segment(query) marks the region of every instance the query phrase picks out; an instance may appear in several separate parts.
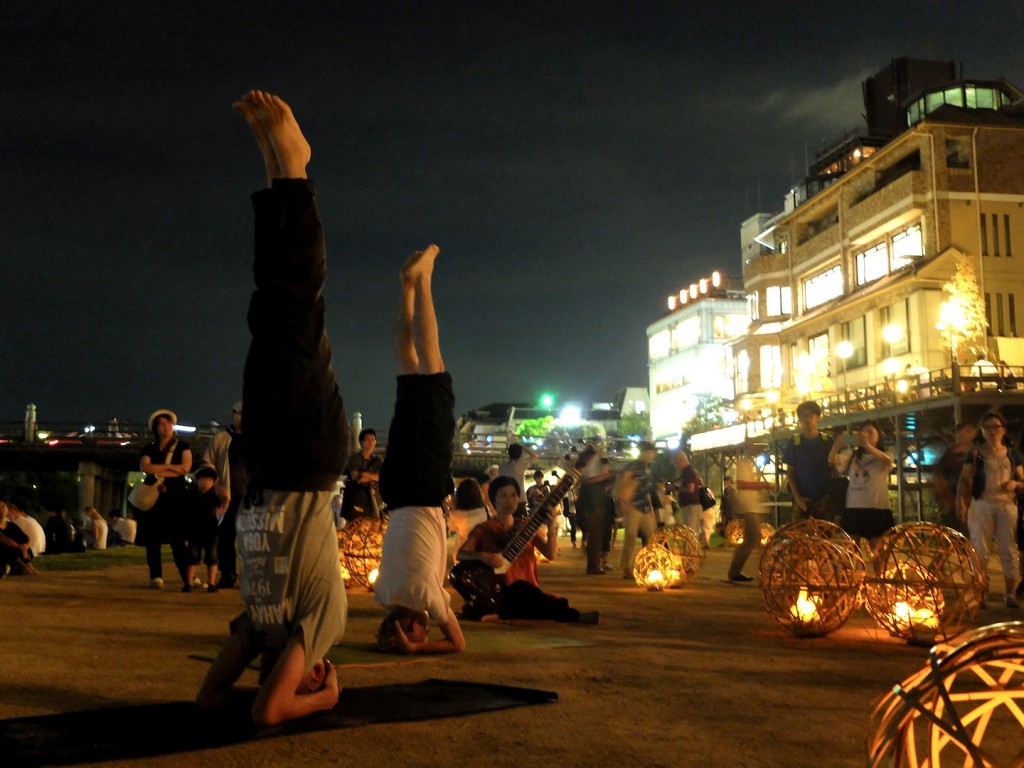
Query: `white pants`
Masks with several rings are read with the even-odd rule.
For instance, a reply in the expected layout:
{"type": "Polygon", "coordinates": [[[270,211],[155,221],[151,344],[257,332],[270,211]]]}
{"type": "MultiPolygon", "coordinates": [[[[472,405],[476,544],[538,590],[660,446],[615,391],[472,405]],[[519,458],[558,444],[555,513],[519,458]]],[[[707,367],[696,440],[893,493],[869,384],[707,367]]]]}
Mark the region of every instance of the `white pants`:
{"type": "Polygon", "coordinates": [[[702,517],[703,511],[699,504],[691,504],[682,506],[682,520],[684,525],[692,530],[699,535],[701,535],[702,527],[702,517]]]}
{"type": "Polygon", "coordinates": [[[1003,575],[1007,582],[1016,585],[1020,579],[1018,560],[1018,550],[1015,538],[1017,515],[1016,506],[1011,502],[992,501],[980,498],[972,502],[968,516],[968,526],[971,542],[982,562],[987,567],[990,540],[995,536],[1003,575]]]}

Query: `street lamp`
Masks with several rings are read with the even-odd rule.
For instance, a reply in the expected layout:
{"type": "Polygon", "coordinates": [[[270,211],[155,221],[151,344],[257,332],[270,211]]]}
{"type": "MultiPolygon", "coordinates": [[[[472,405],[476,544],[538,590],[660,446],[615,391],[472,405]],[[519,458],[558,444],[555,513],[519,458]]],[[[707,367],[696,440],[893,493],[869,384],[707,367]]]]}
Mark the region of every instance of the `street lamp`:
{"type": "Polygon", "coordinates": [[[842,340],[836,346],[836,353],[842,362],[843,383],[844,395],[844,412],[848,418],[848,406],[849,394],[847,382],[847,360],[854,354],[854,348],[852,343],[848,340],[842,340]]]}

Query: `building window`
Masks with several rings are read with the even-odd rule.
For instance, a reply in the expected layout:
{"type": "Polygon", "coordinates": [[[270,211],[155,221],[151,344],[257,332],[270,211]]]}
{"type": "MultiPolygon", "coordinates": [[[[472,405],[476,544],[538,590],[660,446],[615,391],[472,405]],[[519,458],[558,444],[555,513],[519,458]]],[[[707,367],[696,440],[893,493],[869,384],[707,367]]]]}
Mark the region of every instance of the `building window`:
{"type": "Polygon", "coordinates": [[[653,360],[665,357],[669,354],[671,343],[671,335],[669,330],[663,330],[650,337],[649,344],[649,351],[650,359],[653,360]]]}
{"type": "Polygon", "coordinates": [[[830,362],[828,333],[818,335],[808,338],[808,355],[810,366],[810,374],[814,380],[820,380],[829,378],[830,374],[829,362],[830,362]]]}
{"type": "Polygon", "coordinates": [[[992,328],[992,323],[991,300],[990,294],[986,292],[984,295],[985,310],[986,326],[989,330],[992,328]]]}
{"type": "Polygon", "coordinates": [[[888,358],[910,353],[909,301],[905,300],[882,308],[880,315],[880,321],[882,344],[882,358],[888,358]]]}
{"type": "Polygon", "coordinates": [[[775,389],[782,387],[782,373],[781,350],[778,345],[765,345],[760,347],[760,385],[762,390],[775,389]]]}
{"type": "Polygon", "coordinates": [[[967,151],[965,141],[957,139],[946,139],[946,161],[947,167],[954,168],[970,168],[970,157],[967,151]]]}
{"type": "Polygon", "coordinates": [[[766,308],[768,317],[774,317],[792,314],[792,294],[790,286],[769,286],[766,290],[766,308]]]}
{"type": "Polygon", "coordinates": [[[671,351],[674,352],[695,347],[701,342],[701,336],[700,317],[695,315],[678,323],[671,331],[671,351]]]}
{"type": "Polygon", "coordinates": [[[736,356],[736,387],[737,393],[745,393],[749,392],[749,370],[750,364],[749,353],[745,350],[739,350],[736,356]]]}
{"type": "Polygon", "coordinates": [[[841,267],[838,265],[808,279],[803,282],[804,308],[808,310],[824,304],[843,295],[843,281],[841,267]]]}
{"type": "Polygon", "coordinates": [[[852,354],[846,361],[846,370],[862,367],[867,364],[866,331],[866,318],[862,316],[858,319],[841,324],[841,339],[849,342],[852,346],[852,354]]]}
{"type": "Polygon", "coordinates": [[[1015,313],[1015,297],[1013,293],[1007,294],[1008,304],[1008,315],[1010,336],[1015,337],[1017,336],[1015,313]]]}
{"type": "Polygon", "coordinates": [[[1006,257],[1012,257],[1011,237],[1010,216],[1008,215],[1004,215],[1005,249],[1005,253],[1006,257]]]}
{"type": "Polygon", "coordinates": [[[982,244],[982,256],[989,256],[986,216],[982,213],[980,216],[980,237],[982,244]]]}
{"type": "Polygon", "coordinates": [[[1004,328],[1003,293],[996,293],[996,308],[997,326],[996,326],[998,333],[993,335],[1003,336],[1005,335],[1004,328]]]}
{"type": "Polygon", "coordinates": [[[918,223],[892,235],[892,247],[891,270],[895,271],[909,264],[913,261],[920,258],[924,255],[924,250],[921,225],[918,223]]]}
{"type": "Polygon", "coordinates": [[[998,214],[991,214],[992,222],[993,250],[995,256],[998,257],[1002,255],[1000,249],[1000,243],[998,221],[998,214]]]}
{"type": "Polygon", "coordinates": [[[747,295],[746,298],[748,306],[748,311],[751,323],[752,322],[759,320],[758,294],[756,292],[747,295]]]}
{"type": "Polygon", "coordinates": [[[888,254],[885,242],[876,245],[871,248],[856,255],[857,285],[864,285],[886,276],[888,272],[888,254]]]}

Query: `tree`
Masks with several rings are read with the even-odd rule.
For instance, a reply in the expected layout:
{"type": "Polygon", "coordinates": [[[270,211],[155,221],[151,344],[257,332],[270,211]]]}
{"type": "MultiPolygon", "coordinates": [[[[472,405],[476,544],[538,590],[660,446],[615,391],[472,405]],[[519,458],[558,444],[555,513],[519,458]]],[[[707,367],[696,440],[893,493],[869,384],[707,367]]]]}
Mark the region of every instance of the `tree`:
{"type": "Polygon", "coordinates": [[[985,314],[985,308],[976,277],[973,257],[962,255],[956,259],[956,268],[950,280],[942,288],[947,297],[940,306],[940,320],[935,326],[942,334],[944,345],[958,362],[962,361],[967,351],[977,353],[986,349],[986,336],[988,325],[985,314]]]}
{"type": "Polygon", "coordinates": [[[618,424],[618,433],[622,436],[626,436],[643,440],[649,436],[650,432],[650,418],[648,413],[634,413],[636,412],[623,415],[618,424]]]}
{"type": "Polygon", "coordinates": [[[718,427],[725,426],[723,411],[724,401],[720,396],[706,392],[695,394],[695,401],[694,414],[690,420],[683,425],[683,431],[688,435],[705,432],[718,427]]]}
{"type": "Polygon", "coordinates": [[[552,414],[538,418],[525,420],[518,425],[516,429],[516,434],[520,437],[525,437],[542,438],[548,435],[556,418],[552,414]]]}

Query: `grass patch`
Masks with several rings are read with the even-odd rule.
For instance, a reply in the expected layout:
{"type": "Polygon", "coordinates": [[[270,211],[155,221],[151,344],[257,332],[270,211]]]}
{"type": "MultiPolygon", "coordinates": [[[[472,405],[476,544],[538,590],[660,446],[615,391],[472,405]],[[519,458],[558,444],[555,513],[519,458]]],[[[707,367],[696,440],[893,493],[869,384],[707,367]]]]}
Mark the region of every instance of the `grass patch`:
{"type": "Polygon", "coordinates": [[[75,553],[66,553],[51,555],[43,555],[34,559],[33,564],[40,572],[100,570],[116,566],[145,564],[146,560],[145,548],[138,546],[129,546],[75,553]]]}

